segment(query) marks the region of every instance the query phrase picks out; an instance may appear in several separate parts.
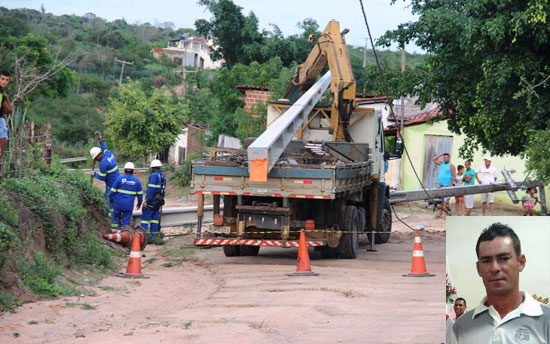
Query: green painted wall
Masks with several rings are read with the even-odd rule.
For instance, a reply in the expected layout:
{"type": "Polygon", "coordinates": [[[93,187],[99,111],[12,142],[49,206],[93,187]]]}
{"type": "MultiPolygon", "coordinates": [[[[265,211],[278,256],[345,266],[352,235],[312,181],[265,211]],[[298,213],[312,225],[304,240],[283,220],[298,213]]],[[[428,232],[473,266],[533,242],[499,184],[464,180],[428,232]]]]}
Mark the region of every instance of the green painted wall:
{"type": "MultiPolygon", "coordinates": [[[[451,155],[451,162],[456,166],[460,164],[464,166],[464,159],[460,158],[458,153],[460,148],[464,142],[465,136],[452,134],[447,127],[447,120],[434,123],[426,123],[404,128],[403,136],[408,154],[421,181],[423,177],[423,164],[433,164],[430,157],[424,162],[425,140],[425,135],[432,135],[453,136],[451,155]]],[[[492,163],[498,170],[498,182],[504,181],[501,173],[501,169],[505,168],[509,170],[515,169],[516,173],[512,174],[513,179],[520,181],[524,179],[526,175],[524,160],[518,157],[510,156],[505,156],[501,157],[492,157],[492,163]]],[[[401,186],[403,190],[412,190],[421,189],[420,183],[416,177],[405,154],[404,153],[401,165],[401,186]]],[[[472,168],[477,169],[485,163],[483,157],[490,154],[483,154],[480,150],[476,150],[472,164],[472,168]]],[[[496,192],[495,201],[509,204],[513,204],[506,192],[496,192]]],[[[519,190],[516,194],[520,200],[523,195],[523,191],[519,190]]],[[[476,206],[480,201],[480,195],[475,195],[476,206]]],[[[546,191],[548,196],[549,189],[547,186],[546,191]]],[[[538,205],[536,209],[540,209],[538,205]]]]}

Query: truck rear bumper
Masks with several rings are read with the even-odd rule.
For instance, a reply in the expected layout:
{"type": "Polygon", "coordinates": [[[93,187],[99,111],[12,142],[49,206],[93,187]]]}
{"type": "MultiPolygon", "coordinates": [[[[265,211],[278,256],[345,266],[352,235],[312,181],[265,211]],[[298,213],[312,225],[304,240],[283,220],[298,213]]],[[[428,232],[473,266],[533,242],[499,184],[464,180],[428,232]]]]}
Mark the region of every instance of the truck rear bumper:
{"type": "MultiPolygon", "coordinates": [[[[196,246],[213,246],[236,245],[261,246],[271,246],[288,248],[293,247],[299,247],[299,243],[298,240],[280,240],[258,239],[212,239],[210,238],[206,239],[202,239],[198,238],[194,240],[196,246]]],[[[306,240],[306,246],[311,247],[322,246],[326,246],[326,240],[306,240]]]]}

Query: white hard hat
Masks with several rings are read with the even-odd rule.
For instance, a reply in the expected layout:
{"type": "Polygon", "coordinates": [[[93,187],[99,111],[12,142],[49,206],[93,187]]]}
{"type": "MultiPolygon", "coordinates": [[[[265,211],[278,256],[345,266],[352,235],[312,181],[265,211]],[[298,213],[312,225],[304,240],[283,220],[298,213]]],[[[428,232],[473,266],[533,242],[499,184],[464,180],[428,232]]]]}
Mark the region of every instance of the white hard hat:
{"type": "Polygon", "coordinates": [[[491,157],[490,156],[486,156],[484,159],[484,160],[488,160],[491,161],[491,157]]]}
{"type": "Polygon", "coordinates": [[[162,165],[161,161],[157,159],[155,159],[151,161],[151,165],[150,166],[151,168],[156,167],[161,167],[162,165]]]}
{"type": "Polygon", "coordinates": [[[94,159],[101,153],[101,149],[98,147],[92,147],[90,150],[90,154],[92,158],[93,159],[94,159]]]}
{"type": "Polygon", "coordinates": [[[127,162],[124,166],[125,171],[126,169],[130,170],[134,170],[135,168],[134,164],[131,162],[127,162]]]}

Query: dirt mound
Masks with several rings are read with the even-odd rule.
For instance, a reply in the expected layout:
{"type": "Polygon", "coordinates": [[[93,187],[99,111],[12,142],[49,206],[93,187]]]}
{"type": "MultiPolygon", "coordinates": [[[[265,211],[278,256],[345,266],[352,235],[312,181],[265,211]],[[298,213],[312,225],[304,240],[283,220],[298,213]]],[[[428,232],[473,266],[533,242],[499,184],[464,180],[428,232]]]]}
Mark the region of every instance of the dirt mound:
{"type": "Polygon", "coordinates": [[[90,187],[88,177],[76,172],[68,172],[59,166],[41,168],[39,173],[29,177],[14,179],[4,179],[0,184],[0,268],[0,311],[12,310],[19,304],[41,298],[51,298],[64,295],[72,295],[82,291],[81,284],[72,270],[89,271],[114,267],[112,256],[115,251],[111,245],[107,245],[100,235],[110,226],[105,215],[105,205],[101,191],[94,187],[90,187]]]}

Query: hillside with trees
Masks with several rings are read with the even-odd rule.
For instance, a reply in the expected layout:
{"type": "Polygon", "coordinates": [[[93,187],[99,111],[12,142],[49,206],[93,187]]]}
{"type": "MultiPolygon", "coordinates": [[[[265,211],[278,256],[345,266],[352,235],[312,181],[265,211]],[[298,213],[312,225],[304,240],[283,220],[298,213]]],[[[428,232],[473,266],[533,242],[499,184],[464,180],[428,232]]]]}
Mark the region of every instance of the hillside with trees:
{"type": "MultiPolygon", "coordinates": [[[[122,19],[109,22],[90,12],[83,16],[69,15],[57,16],[42,10],[0,8],[1,67],[15,71],[15,60],[23,58],[28,65],[27,70],[46,72],[54,66],[58,68],[54,74],[28,93],[15,100],[20,116],[42,123],[53,123],[53,135],[60,155],[72,156],[85,154],[85,149],[90,146],[94,131],[98,129],[114,133],[118,130],[106,130],[107,113],[113,118],[120,118],[122,108],[112,105],[120,101],[119,80],[122,66],[116,59],[134,63],[125,66],[123,83],[139,82],[131,87],[146,99],[140,99],[145,108],[154,108],[154,100],[174,109],[186,109],[178,117],[189,122],[207,124],[211,129],[211,136],[205,138],[208,144],[213,144],[218,134],[222,133],[242,138],[262,132],[265,106],[252,109],[259,117],[243,111],[242,95],[234,87],[245,84],[268,86],[273,92],[274,99],[282,96],[297,65],[305,60],[312,47],[308,39],[310,35],[319,35],[323,28],[313,18],[306,18],[296,25],[301,29],[300,34],[285,36],[275,24],[270,30],[260,30],[258,20],[252,12],[247,15],[230,0],[200,1],[212,16],[210,20],[197,20],[194,28],[176,28],[172,22],[142,23],[131,24],[122,19]],[[189,74],[186,80],[184,96],[179,91],[183,83],[181,69],[168,58],[154,58],[151,52],[154,47],[166,47],[168,40],[177,39],[182,35],[202,35],[213,40],[218,48],[213,53],[213,58],[224,59],[226,67],[215,70],[200,70],[189,74]],[[30,56],[39,56],[29,64],[30,56]],[[160,87],[165,87],[163,92],[155,93],[160,87]]],[[[363,68],[364,48],[349,46],[350,57],[358,84],[358,92],[382,93],[373,55],[370,49],[366,55],[366,67],[363,68]]],[[[387,76],[395,81],[390,83],[390,95],[398,98],[404,76],[400,72],[400,56],[398,52],[379,51],[379,58],[387,76]]],[[[136,160],[142,156],[121,142],[133,140],[129,137],[118,137],[114,140],[107,137],[108,143],[125,158],[136,160]]],[[[407,54],[408,72],[423,67],[424,55],[407,54]]],[[[170,131],[180,131],[184,125],[182,121],[170,131]]],[[[8,94],[15,87],[13,83],[8,88],[8,94]]],[[[171,140],[165,140],[165,145],[170,145],[171,140]]]]}

